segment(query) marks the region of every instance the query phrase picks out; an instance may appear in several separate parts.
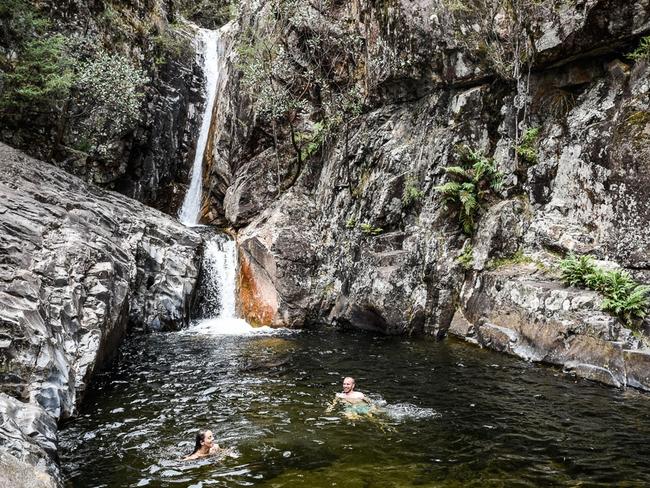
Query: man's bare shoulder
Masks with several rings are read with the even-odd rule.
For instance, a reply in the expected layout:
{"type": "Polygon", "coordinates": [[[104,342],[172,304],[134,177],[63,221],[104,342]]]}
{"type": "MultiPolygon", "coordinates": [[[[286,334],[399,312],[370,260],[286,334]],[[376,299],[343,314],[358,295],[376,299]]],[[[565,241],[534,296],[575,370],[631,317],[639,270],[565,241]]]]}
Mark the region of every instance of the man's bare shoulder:
{"type": "Polygon", "coordinates": [[[336,393],[336,399],[340,399],[346,401],[358,401],[365,400],[365,397],[366,398],[364,394],[360,392],[351,392],[347,394],[345,393],[336,393]]]}

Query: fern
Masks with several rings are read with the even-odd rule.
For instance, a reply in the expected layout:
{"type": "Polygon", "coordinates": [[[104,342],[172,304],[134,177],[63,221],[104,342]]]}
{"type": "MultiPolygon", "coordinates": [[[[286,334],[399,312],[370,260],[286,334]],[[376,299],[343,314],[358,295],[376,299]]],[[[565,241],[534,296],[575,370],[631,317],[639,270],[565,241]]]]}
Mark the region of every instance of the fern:
{"type": "Polygon", "coordinates": [[[637,61],[643,60],[650,61],[650,36],[646,36],[641,38],[639,46],[632,52],[627,56],[630,60],[637,61]]]}
{"type": "Polygon", "coordinates": [[[444,206],[453,205],[458,216],[459,222],[464,232],[470,236],[473,232],[476,219],[480,211],[481,204],[492,194],[501,190],[503,175],[497,170],[494,161],[485,157],[481,153],[466,146],[457,147],[460,165],[450,166],[444,168],[445,173],[454,180],[435,187],[435,191],[441,194],[444,206]]]}
{"type": "Polygon", "coordinates": [[[650,290],[649,286],[636,285],[627,295],[619,297],[607,297],[602,304],[602,309],[615,314],[621,318],[627,325],[632,325],[635,319],[644,319],[647,314],[648,308],[648,294],[650,290]]]}
{"type": "Polygon", "coordinates": [[[571,253],[568,258],[560,262],[562,278],[565,283],[570,286],[583,287],[587,287],[587,276],[596,273],[596,268],[590,256],[584,255],[579,257],[572,253],[571,253]]]}
{"type": "Polygon", "coordinates": [[[628,295],[638,286],[627,272],[616,270],[614,271],[602,273],[603,277],[601,285],[601,291],[606,295],[616,300],[621,300],[628,295]]]}
{"type": "Polygon", "coordinates": [[[636,321],[644,319],[648,312],[650,286],[640,285],[626,272],[622,270],[607,271],[600,269],[595,266],[591,257],[586,255],[577,257],[574,253],[570,255],[559,263],[562,271],[562,279],[567,285],[585,287],[602,293],[605,297],[601,306],[602,310],[616,315],[629,327],[634,327],[636,321]]]}
{"type": "Polygon", "coordinates": [[[410,208],[415,204],[423,199],[424,193],[420,189],[415,179],[411,177],[406,179],[403,191],[401,200],[402,204],[402,208],[406,210],[410,208]]]}
{"type": "Polygon", "coordinates": [[[526,130],[523,135],[520,144],[515,147],[515,151],[518,156],[522,158],[522,160],[531,165],[536,164],[538,160],[536,145],[539,135],[540,129],[537,127],[533,127],[526,130]]]}
{"type": "Polygon", "coordinates": [[[457,257],[456,261],[466,270],[470,270],[473,266],[473,248],[471,244],[470,244],[465,247],[463,252],[457,257]]]}
{"type": "Polygon", "coordinates": [[[375,227],[372,225],[368,223],[363,223],[359,226],[362,232],[362,233],[368,236],[375,236],[381,234],[383,231],[383,229],[379,227],[375,227]]]}
{"type": "Polygon", "coordinates": [[[471,177],[467,170],[466,169],[459,166],[448,166],[450,167],[445,167],[444,169],[446,173],[452,175],[457,176],[464,179],[470,179],[471,177]]]}

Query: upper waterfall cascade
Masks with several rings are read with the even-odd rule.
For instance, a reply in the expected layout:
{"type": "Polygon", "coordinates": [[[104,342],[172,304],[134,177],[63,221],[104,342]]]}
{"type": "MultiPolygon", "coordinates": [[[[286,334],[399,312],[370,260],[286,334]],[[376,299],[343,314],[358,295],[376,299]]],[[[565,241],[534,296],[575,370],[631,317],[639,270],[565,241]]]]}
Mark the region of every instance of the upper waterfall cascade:
{"type": "Polygon", "coordinates": [[[179,220],[184,224],[190,226],[197,225],[200,219],[202,192],[202,184],[203,162],[208,141],[212,120],[212,114],[222,80],[223,65],[225,60],[226,49],[221,34],[221,30],[217,31],[205,29],[199,29],[198,42],[201,48],[197,50],[197,55],[202,63],[205,76],[206,97],[204,111],[192,169],[191,183],[179,213],[179,220]]]}

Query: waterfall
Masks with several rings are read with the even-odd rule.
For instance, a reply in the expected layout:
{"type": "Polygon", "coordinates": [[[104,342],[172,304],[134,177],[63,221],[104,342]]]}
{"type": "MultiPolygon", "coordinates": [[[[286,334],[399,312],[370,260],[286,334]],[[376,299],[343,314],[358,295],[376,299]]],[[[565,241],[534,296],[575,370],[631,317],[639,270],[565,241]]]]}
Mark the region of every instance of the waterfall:
{"type": "Polygon", "coordinates": [[[237,270],[238,260],[236,242],[225,234],[217,234],[212,236],[206,241],[202,265],[201,279],[199,284],[197,302],[195,309],[195,318],[186,332],[193,334],[226,335],[247,335],[253,333],[267,333],[272,330],[268,327],[254,328],[241,318],[237,318],[236,302],[237,270]]]}
{"type": "Polygon", "coordinates": [[[196,309],[198,313],[198,319],[188,328],[188,332],[215,335],[245,335],[253,333],[268,333],[271,329],[267,327],[257,328],[255,329],[244,320],[237,317],[236,306],[237,250],[235,241],[224,235],[218,234],[206,242],[203,261],[202,277],[199,288],[199,297],[196,309]]]}
{"type": "Polygon", "coordinates": [[[213,109],[220,85],[220,75],[224,58],[225,50],[221,37],[221,32],[205,29],[199,29],[199,41],[201,48],[196,55],[202,60],[205,79],[206,95],[205,106],[193,164],[190,186],[183,202],[179,215],[179,221],[188,226],[193,226],[198,224],[200,217],[202,192],[203,160],[208,142],[208,138],[211,125],[213,109]]]}
{"type": "MultiPolygon", "coordinates": [[[[247,335],[253,333],[268,333],[274,331],[268,327],[254,328],[236,314],[237,247],[234,240],[223,234],[216,234],[206,240],[202,268],[201,280],[199,284],[198,300],[195,310],[195,319],[186,332],[219,335],[247,335]]],[[[225,77],[221,77],[226,57],[226,46],[220,34],[230,28],[228,24],[218,31],[199,29],[197,56],[202,62],[205,76],[206,100],[193,165],[190,185],[179,214],[179,221],[187,226],[197,227],[200,219],[202,192],[203,162],[212,123],[213,110],[225,77]]]]}
{"type": "Polygon", "coordinates": [[[202,277],[199,286],[199,295],[195,315],[200,319],[220,318],[231,319],[236,317],[236,290],[237,268],[237,251],[235,241],[224,235],[216,235],[206,242],[202,266],[202,277]]]}

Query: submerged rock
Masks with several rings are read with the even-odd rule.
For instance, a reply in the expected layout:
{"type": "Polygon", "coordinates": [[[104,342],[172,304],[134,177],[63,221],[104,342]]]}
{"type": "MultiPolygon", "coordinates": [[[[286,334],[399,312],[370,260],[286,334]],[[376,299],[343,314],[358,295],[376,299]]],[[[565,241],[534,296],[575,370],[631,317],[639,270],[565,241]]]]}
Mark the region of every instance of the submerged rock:
{"type": "Polygon", "coordinates": [[[45,459],[49,473],[56,477],[56,422],[72,415],[93,373],[112,357],[128,326],[150,329],[177,327],[189,320],[189,309],[199,271],[202,246],[201,237],[164,214],[125,197],[95,188],[54,167],[31,158],[5,145],[0,146],[0,229],[3,239],[0,249],[0,347],[2,371],[0,405],[3,422],[2,445],[17,458],[33,464],[34,459],[45,459]]]}

